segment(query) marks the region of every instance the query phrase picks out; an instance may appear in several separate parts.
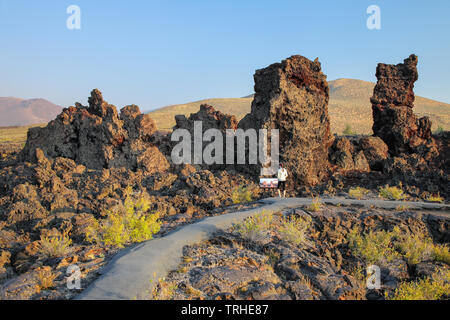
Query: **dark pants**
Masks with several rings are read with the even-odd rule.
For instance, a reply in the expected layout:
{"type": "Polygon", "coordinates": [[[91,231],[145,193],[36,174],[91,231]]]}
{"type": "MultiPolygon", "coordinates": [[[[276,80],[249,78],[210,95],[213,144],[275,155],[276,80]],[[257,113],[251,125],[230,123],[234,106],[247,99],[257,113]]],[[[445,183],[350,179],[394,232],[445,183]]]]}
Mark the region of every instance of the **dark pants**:
{"type": "Polygon", "coordinates": [[[285,189],[285,187],[286,181],[279,181],[278,184],[278,189],[284,191],[285,189]]]}

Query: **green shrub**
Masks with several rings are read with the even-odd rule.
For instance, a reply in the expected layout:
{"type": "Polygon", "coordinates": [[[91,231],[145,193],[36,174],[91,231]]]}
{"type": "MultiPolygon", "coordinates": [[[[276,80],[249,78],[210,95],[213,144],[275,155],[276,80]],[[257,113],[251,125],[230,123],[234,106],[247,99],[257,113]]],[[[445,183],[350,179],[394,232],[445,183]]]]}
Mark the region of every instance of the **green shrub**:
{"type": "Polygon", "coordinates": [[[438,300],[450,293],[450,270],[446,270],[444,271],[436,272],[433,276],[413,282],[405,282],[401,283],[394,293],[392,297],[387,297],[387,299],[392,300],[438,300]]]}
{"type": "Polygon", "coordinates": [[[399,235],[400,239],[395,242],[395,247],[399,250],[402,255],[407,261],[410,265],[415,265],[423,261],[432,259],[433,255],[434,245],[431,238],[425,238],[419,234],[409,235],[402,234],[404,235],[399,235]]]}
{"type": "Polygon", "coordinates": [[[308,206],[308,210],[312,212],[317,212],[321,210],[323,206],[323,204],[320,199],[320,197],[314,197],[312,200],[311,204],[312,205],[308,206]]]}
{"type": "Polygon", "coordinates": [[[232,195],[232,200],[233,204],[236,204],[250,202],[253,200],[253,190],[249,187],[245,187],[241,185],[233,190],[232,195]]]}
{"type": "Polygon", "coordinates": [[[438,245],[434,244],[431,238],[418,234],[402,233],[397,226],[390,232],[382,231],[370,232],[367,234],[360,234],[359,230],[355,228],[347,235],[349,246],[354,255],[358,256],[368,263],[377,263],[385,260],[389,261],[396,257],[400,257],[404,259],[411,265],[415,265],[421,262],[431,260],[443,262],[450,265],[450,255],[449,248],[445,245],[438,245]]]}
{"type": "Polygon", "coordinates": [[[379,192],[379,196],[386,199],[393,200],[401,200],[405,199],[406,196],[401,188],[402,187],[391,187],[387,185],[384,187],[380,187],[379,192]]]}
{"type": "Polygon", "coordinates": [[[248,218],[241,223],[234,226],[234,231],[240,235],[244,239],[252,241],[257,241],[261,240],[265,238],[272,225],[273,217],[272,213],[266,211],[262,211],[262,212],[253,216],[248,218]]]}
{"type": "Polygon", "coordinates": [[[356,132],[353,131],[351,126],[349,125],[351,124],[346,124],[346,126],[344,130],[343,131],[343,135],[348,135],[346,136],[352,135],[356,135],[356,132]]]}
{"type": "Polygon", "coordinates": [[[131,188],[126,192],[126,198],[124,202],[106,212],[106,219],[100,221],[96,221],[86,230],[87,238],[90,242],[100,243],[106,246],[111,246],[121,248],[128,244],[141,242],[152,239],[154,234],[160,231],[161,224],[158,213],[149,213],[150,201],[142,195],[135,199],[131,195],[131,188]]]}
{"type": "Polygon", "coordinates": [[[305,234],[311,223],[311,218],[298,218],[294,216],[289,217],[291,218],[283,218],[280,226],[278,230],[281,238],[282,239],[288,242],[298,245],[305,241],[305,234]]]}
{"type": "Polygon", "coordinates": [[[445,245],[434,245],[433,252],[433,257],[435,261],[438,261],[443,262],[449,265],[450,265],[450,255],[449,248],[445,245]]]}
{"type": "Polygon", "coordinates": [[[359,187],[355,187],[357,188],[351,188],[348,193],[350,197],[356,199],[360,199],[367,195],[369,192],[369,190],[359,187]]]}
{"type": "Polygon", "coordinates": [[[39,252],[43,255],[49,257],[61,257],[65,256],[72,242],[67,232],[62,233],[58,231],[57,234],[45,236],[41,236],[39,243],[39,252]]]}
{"type": "Polygon", "coordinates": [[[354,255],[359,257],[369,264],[393,260],[397,256],[398,256],[393,247],[392,240],[395,235],[394,232],[380,231],[371,231],[367,234],[362,234],[358,228],[355,228],[351,230],[347,236],[349,247],[354,255]]]}

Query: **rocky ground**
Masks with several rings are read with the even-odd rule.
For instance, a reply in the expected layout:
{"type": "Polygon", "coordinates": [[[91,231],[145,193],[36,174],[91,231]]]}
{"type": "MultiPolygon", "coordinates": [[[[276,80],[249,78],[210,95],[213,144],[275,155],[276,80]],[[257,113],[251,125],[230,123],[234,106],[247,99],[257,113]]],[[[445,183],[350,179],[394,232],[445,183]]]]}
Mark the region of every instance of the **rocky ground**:
{"type": "MultiPolygon", "coordinates": [[[[0,299],[64,299],[73,297],[77,292],[66,288],[67,271],[72,264],[80,268],[83,287],[97,277],[97,270],[120,249],[105,242],[92,241],[89,231],[91,227],[114,222],[118,208],[123,208],[129,193],[145,198],[150,205],[146,207],[141,218],[146,219],[157,213],[161,224],[155,236],[161,236],[179,226],[208,216],[236,210],[235,204],[249,202],[274,195],[274,191],[263,191],[257,186],[260,166],[252,165],[175,165],[170,157],[173,143],[167,133],[160,132],[148,114],[142,114],[138,106],[130,105],[119,109],[106,102],[99,90],[94,89],[88,99],[88,107],[78,103],[66,109],[46,126],[30,129],[25,145],[0,145],[0,299]]],[[[193,121],[203,121],[205,130],[281,128],[280,141],[281,160],[290,173],[287,185],[289,196],[347,196],[360,198],[377,197],[446,202],[450,201],[450,132],[432,136],[428,118],[417,119],[412,111],[414,99],[413,85],[417,78],[417,57],[412,56],[397,66],[380,65],[377,72],[378,81],[372,101],[374,114],[374,136],[340,137],[330,135],[328,111],[329,88],[318,60],[311,61],[299,55],[255,72],[255,96],[251,113],[238,123],[234,116],[221,113],[208,106],[202,106],[198,113],[176,118],[177,128],[193,130],[193,121]],[[379,189],[387,185],[394,188],[393,195],[385,194],[379,189]],[[355,187],[363,187],[368,190],[354,191],[355,187]]],[[[211,298],[220,293],[245,298],[241,284],[256,276],[255,289],[263,282],[265,289],[246,290],[279,298],[363,298],[367,293],[358,289],[346,266],[353,260],[346,257],[345,244],[340,247],[345,231],[336,234],[340,242],[328,235],[368,216],[405,227],[414,219],[414,214],[366,212],[354,207],[344,210],[327,208],[323,213],[311,214],[317,233],[309,233],[308,244],[296,247],[278,241],[275,232],[267,244],[242,242],[238,237],[225,233],[208,245],[190,248],[193,261],[203,266],[204,253],[230,260],[235,267],[242,265],[243,273],[239,274],[220,269],[203,270],[206,277],[231,277],[228,284],[218,283],[219,289],[207,289],[207,278],[194,278],[185,283],[202,291],[200,296],[211,298]],[[282,260],[279,264],[268,263],[264,252],[270,243],[282,260]],[[290,267],[292,275],[285,275],[279,270],[290,267]],[[306,258],[313,266],[305,267],[300,264],[306,258]],[[301,274],[306,276],[304,284],[298,283],[301,274]],[[250,265],[264,270],[261,276],[250,265]],[[321,266],[316,272],[313,264],[321,266]]],[[[140,237],[149,230],[144,228],[140,234],[134,234],[134,241],[148,240],[140,237]]],[[[408,269],[408,277],[415,277],[414,269],[408,269]]],[[[430,233],[435,239],[441,235],[430,233]]]]}
{"type": "MultiPolygon", "coordinates": [[[[75,264],[81,268],[83,288],[96,276],[95,271],[117,252],[117,249],[86,242],[86,229],[93,221],[102,219],[108,210],[121,202],[128,187],[145,192],[152,205],[149,212],[159,212],[162,224],[161,229],[156,236],[161,236],[181,225],[194,222],[204,217],[236,210],[239,205],[233,205],[232,192],[242,184],[248,185],[247,179],[242,175],[223,172],[214,174],[206,170],[197,171],[194,167],[187,166],[179,171],[147,176],[140,172],[112,168],[100,170],[89,169],[66,158],[58,158],[50,160],[43,156],[34,163],[26,162],[12,165],[4,164],[0,172],[1,179],[0,218],[0,282],[1,288],[0,297],[4,299],[62,299],[74,296],[77,292],[66,290],[66,270],[69,265],[75,264]],[[41,237],[64,234],[69,234],[72,244],[60,257],[49,257],[40,250],[41,237]],[[38,274],[42,270],[47,270],[56,277],[54,286],[48,290],[41,287],[38,274]]],[[[254,198],[259,196],[255,185],[254,198]]]]}
{"type": "MultiPolygon", "coordinates": [[[[154,299],[193,299],[262,300],[266,299],[305,300],[338,300],[383,299],[392,295],[401,283],[429,277],[438,270],[446,273],[450,270],[447,264],[425,257],[420,261],[411,263],[403,256],[399,255],[389,261],[385,260],[373,262],[381,267],[381,288],[377,290],[367,290],[365,270],[369,263],[354,253],[349,245],[348,235],[356,226],[364,233],[375,230],[391,231],[396,227],[406,234],[420,234],[431,237],[434,243],[448,244],[450,237],[449,227],[450,217],[448,213],[416,211],[395,211],[349,207],[325,206],[315,213],[309,207],[300,207],[275,214],[272,227],[257,239],[249,239],[238,232],[236,228],[220,232],[211,240],[197,245],[184,247],[184,259],[180,266],[159,282],[153,293],[154,299]],[[281,228],[284,217],[312,220],[300,244],[294,243],[284,236],[286,232],[281,228]]],[[[450,294],[450,287],[447,286],[447,298],[450,294]]]]}

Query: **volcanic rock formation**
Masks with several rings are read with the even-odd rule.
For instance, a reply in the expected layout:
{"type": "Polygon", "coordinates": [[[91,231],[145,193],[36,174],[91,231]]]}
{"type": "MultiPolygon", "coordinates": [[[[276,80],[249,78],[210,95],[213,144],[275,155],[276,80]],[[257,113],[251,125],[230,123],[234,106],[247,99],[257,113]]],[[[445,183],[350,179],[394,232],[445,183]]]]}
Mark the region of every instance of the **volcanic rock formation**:
{"type": "MultiPolygon", "coordinates": [[[[223,148],[222,153],[223,156],[218,155],[215,164],[204,164],[204,159],[199,159],[198,156],[191,160],[196,164],[209,170],[222,170],[226,169],[226,161],[225,157],[226,153],[226,130],[228,129],[237,130],[238,122],[234,115],[223,114],[222,112],[216,110],[210,105],[202,104],[198,112],[191,114],[188,119],[183,115],[175,115],[176,125],[173,130],[182,129],[188,130],[192,138],[191,150],[195,152],[194,145],[194,138],[195,134],[203,134],[210,129],[219,129],[222,133],[222,144],[223,148]],[[196,133],[194,128],[195,122],[199,122],[201,125],[201,132],[196,133]]],[[[202,145],[202,153],[208,144],[207,142],[202,145]]],[[[204,141],[202,136],[200,141],[204,141]]],[[[212,141],[216,142],[215,137],[212,141]]],[[[213,153],[215,156],[215,150],[213,153]]]]}
{"type": "Polygon", "coordinates": [[[223,131],[227,129],[236,129],[238,125],[235,115],[228,115],[215,110],[212,106],[204,104],[200,106],[200,109],[197,113],[191,114],[189,118],[183,115],[179,115],[175,116],[176,124],[173,130],[180,129],[187,129],[192,135],[194,127],[194,122],[198,121],[202,122],[202,126],[203,132],[209,129],[219,129],[223,131]]]}
{"type": "Polygon", "coordinates": [[[161,152],[149,141],[156,130],[156,125],[149,115],[141,113],[138,106],[132,105],[122,108],[119,116],[115,106],[111,105],[104,101],[101,92],[95,88],[88,99],[89,107],[85,107],[78,103],[73,107],[67,108],[44,128],[33,128],[29,130],[26,144],[22,154],[23,159],[29,161],[36,161],[36,149],[41,149],[46,157],[53,158],[61,157],[70,159],[91,169],[97,169],[117,167],[122,167],[133,170],[141,169],[149,173],[163,171],[169,168],[169,163],[161,152]]]}
{"type": "Polygon", "coordinates": [[[291,175],[290,181],[296,181],[296,186],[307,185],[315,185],[321,181],[327,176],[329,167],[328,158],[328,149],[331,143],[330,132],[330,123],[328,113],[329,90],[325,75],[321,72],[321,65],[317,59],[313,62],[302,56],[296,55],[285,60],[280,63],[276,63],[264,69],[257,70],[254,76],[255,84],[255,94],[250,113],[241,120],[239,127],[245,130],[251,128],[279,129],[280,145],[280,159],[286,166],[291,175]]]}
{"type": "Polygon", "coordinates": [[[393,155],[398,155],[402,153],[410,153],[416,151],[418,147],[427,143],[431,136],[431,121],[427,116],[419,119],[414,115],[413,110],[415,97],[413,92],[414,84],[418,79],[418,73],[417,69],[418,57],[412,54],[409,58],[405,59],[403,64],[393,65],[379,64],[377,68],[376,75],[378,81],[371,99],[374,123],[373,126],[374,136],[378,136],[385,141],[389,148],[389,152],[393,155]]]}

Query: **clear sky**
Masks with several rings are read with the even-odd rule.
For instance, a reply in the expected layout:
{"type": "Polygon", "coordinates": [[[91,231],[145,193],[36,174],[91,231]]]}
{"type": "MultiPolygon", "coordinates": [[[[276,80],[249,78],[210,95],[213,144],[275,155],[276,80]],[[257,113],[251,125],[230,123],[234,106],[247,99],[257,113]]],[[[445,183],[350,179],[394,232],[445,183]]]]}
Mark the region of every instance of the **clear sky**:
{"type": "Polygon", "coordinates": [[[369,0],[274,1],[254,0],[191,0],[187,1],[111,0],[0,0],[0,36],[1,40],[0,61],[0,96],[31,98],[41,97],[63,106],[73,105],[75,101],[85,103],[92,88],[100,88],[105,99],[119,107],[134,103],[146,110],[162,106],[218,97],[240,97],[253,93],[253,71],[295,54],[300,54],[312,59],[318,57],[329,80],[340,78],[355,78],[374,82],[377,62],[398,64],[412,53],[419,55],[419,80],[416,84],[416,94],[450,103],[450,0],[369,0]],[[81,30],[70,30],[66,27],[67,7],[73,4],[81,8],[81,30]],[[366,25],[368,5],[378,5],[381,9],[381,30],[368,30],[366,25]]]}

